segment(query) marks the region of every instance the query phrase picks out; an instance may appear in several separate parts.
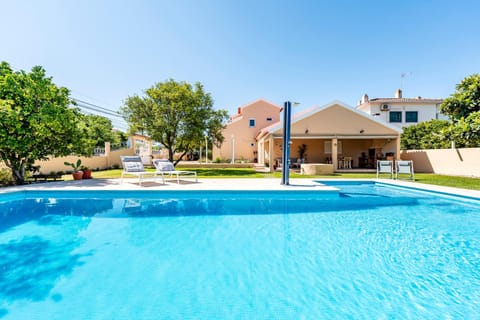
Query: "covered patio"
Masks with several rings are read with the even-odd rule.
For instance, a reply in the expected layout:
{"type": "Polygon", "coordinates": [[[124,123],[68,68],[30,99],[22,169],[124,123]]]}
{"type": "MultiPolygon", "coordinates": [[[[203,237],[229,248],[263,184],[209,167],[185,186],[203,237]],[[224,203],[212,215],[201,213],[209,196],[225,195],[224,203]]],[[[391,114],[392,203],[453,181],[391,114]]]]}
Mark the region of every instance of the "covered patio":
{"type": "MultiPolygon", "coordinates": [[[[291,133],[290,168],[300,168],[302,164],[332,164],[334,172],[370,172],[375,170],[377,160],[387,159],[397,159],[400,154],[400,131],[394,127],[365,113],[356,110],[340,102],[336,101],[321,107],[315,107],[295,115],[292,120],[291,133]]],[[[282,123],[278,122],[264,129],[257,135],[258,155],[258,163],[268,165],[271,172],[280,167],[282,151],[283,130],[282,123]]]]}

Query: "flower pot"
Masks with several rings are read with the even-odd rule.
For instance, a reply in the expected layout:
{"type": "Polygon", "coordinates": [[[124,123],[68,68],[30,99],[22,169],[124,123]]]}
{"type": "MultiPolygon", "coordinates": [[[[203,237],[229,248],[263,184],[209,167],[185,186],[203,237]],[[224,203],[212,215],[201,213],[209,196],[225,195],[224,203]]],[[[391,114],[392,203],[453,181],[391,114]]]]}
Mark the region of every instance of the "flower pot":
{"type": "Polygon", "coordinates": [[[83,171],[77,171],[72,174],[75,181],[76,180],[81,180],[83,176],[83,171]]]}
{"type": "Polygon", "coordinates": [[[92,171],[89,169],[84,169],[83,172],[83,179],[90,179],[92,178],[91,173],[92,175],[92,171]]]}

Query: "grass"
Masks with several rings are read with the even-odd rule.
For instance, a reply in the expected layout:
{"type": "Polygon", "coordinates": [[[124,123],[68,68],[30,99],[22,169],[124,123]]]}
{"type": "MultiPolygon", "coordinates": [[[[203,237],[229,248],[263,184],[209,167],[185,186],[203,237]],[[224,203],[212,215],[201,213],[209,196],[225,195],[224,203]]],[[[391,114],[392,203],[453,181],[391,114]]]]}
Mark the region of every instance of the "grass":
{"type": "Polygon", "coordinates": [[[453,176],[449,176],[433,174],[415,174],[415,181],[417,182],[441,186],[454,187],[466,189],[476,190],[480,190],[480,179],[478,178],[461,177],[453,176]]]}
{"type": "MultiPolygon", "coordinates": [[[[182,170],[188,170],[197,171],[199,178],[276,178],[281,179],[281,172],[267,173],[263,173],[257,172],[250,168],[224,168],[220,169],[214,168],[196,168],[194,169],[182,168],[182,170]]],[[[420,183],[452,187],[475,190],[480,190],[480,178],[457,177],[432,174],[419,173],[415,175],[415,181],[420,183]]],[[[304,176],[292,171],[290,178],[318,178],[329,179],[335,178],[352,179],[367,179],[376,178],[376,173],[337,173],[333,175],[326,175],[304,176]]],[[[111,169],[113,170],[98,171],[92,173],[93,178],[101,179],[104,178],[120,178],[123,169],[111,169]]],[[[70,175],[64,175],[63,179],[68,180],[72,179],[70,175]]],[[[153,171],[154,169],[147,169],[153,171]]]]}

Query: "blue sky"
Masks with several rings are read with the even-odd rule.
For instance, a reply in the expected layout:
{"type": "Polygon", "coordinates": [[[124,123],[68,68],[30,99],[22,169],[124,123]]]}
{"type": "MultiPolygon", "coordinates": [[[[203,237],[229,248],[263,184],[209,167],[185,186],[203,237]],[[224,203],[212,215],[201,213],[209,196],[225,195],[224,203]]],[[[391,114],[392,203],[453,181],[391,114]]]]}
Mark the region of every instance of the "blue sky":
{"type": "Polygon", "coordinates": [[[260,98],[282,105],[285,100],[300,101],[301,109],[338,100],[355,107],[362,94],[368,93],[370,97],[391,97],[402,83],[404,97],[444,98],[453,93],[458,82],[468,75],[480,72],[480,1],[407,0],[401,1],[320,1],[249,0],[145,1],[35,1],[16,1],[0,0],[2,10],[0,22],[0,60],[9,62],[14,68],[28,70],[35,65],[42,65],[57,84],[69,88],[73,96],[116,111],[127,96],[138,94],[155,83],[171,78],[192,83],[199,81],[214,98],[216,109],[227,109],[232,115],[237,107],[260,98]]]}

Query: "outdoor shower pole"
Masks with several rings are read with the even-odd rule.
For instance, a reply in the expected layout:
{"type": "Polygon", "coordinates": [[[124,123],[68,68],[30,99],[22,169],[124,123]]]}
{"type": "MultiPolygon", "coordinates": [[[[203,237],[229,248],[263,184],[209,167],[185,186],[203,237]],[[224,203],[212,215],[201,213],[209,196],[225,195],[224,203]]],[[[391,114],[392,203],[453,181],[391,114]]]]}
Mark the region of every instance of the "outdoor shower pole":
{"type": "Polygon", "coordinates": [[[283,137],[282,160],[282,179],[281,184],[285,185],[289,185],[289,173],[290,151],[290,137],[291,115],[291,103],[292,102],[288,101],[284,103],[283,130],[283,137]]]}

